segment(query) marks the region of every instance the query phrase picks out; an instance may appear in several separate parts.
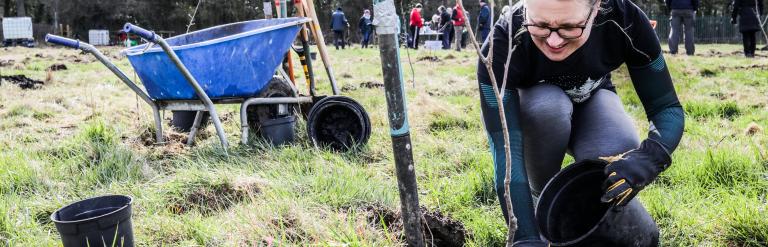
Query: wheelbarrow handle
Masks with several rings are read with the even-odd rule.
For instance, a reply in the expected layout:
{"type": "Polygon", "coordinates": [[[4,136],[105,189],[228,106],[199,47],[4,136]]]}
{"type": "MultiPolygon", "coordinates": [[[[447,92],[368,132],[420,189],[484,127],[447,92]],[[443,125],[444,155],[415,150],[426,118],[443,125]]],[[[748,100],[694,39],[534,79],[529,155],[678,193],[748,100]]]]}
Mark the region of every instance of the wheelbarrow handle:
{"type": "Polygon", "coordinates": [[[134,34],[151,42],[156,42],[156,34],[153,32],[140,27],[130,23],[126,23],[124,26],[123,31],[127,33],[134,34]]]}
{"type": "Polygon", "coordinates": [[[59,36],[50,34],[46,34],[45,39],[47,43],[55,44],[65,46],[70,48],[79,49],[80,47],[80,41],[59,36]]]}

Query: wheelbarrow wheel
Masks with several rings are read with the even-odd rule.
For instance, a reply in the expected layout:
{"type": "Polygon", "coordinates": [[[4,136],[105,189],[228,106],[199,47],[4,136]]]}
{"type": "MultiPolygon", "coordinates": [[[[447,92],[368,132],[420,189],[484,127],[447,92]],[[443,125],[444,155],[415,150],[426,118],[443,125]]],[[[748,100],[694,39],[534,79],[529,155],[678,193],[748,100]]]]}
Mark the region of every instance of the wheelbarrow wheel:
{"type": "MultiPolygon", "coordinates": [[[[248,107],[247,111],[248,115],[247,119],[249,125],[254,132],[258,133],[262,123],[280,117],[278,110],[279,105],[254,105],[248,107]]],[[[267,86],[257,97],[260,98],[285,97],[296,97],[297,95],[289,81],[286,80],[281,77],[275,76],[270,81],[267,86]]],[[[292,105],[289,108],[289,115],[295,115],[297,111],[296,106],[292,105]]]]}

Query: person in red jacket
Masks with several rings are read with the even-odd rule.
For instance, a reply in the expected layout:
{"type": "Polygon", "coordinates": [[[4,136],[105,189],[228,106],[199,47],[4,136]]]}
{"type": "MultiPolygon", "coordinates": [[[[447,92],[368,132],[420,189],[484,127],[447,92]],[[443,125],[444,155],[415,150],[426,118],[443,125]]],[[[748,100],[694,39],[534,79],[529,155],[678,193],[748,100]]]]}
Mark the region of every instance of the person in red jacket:
{"type": "Polygon", "coordinates": [[[463,8],[457,3],[455,7],[454,8],[452,16],[454,30],[455,32],[455,37],[456,49],[457,51],[461,51],[461,40],[462,34],[464,30],[465,20],[465,16],[463,8]]]}
{"type": "Polygon", "coordinates": [[[418,49],[418,44],[419,32],[421,28],[422,28],[424,24],[424,20],[423,20],[421,15],[422,5],[418,2],[415,7],[411,11],[410,17],[408,47],[418,49]]]}

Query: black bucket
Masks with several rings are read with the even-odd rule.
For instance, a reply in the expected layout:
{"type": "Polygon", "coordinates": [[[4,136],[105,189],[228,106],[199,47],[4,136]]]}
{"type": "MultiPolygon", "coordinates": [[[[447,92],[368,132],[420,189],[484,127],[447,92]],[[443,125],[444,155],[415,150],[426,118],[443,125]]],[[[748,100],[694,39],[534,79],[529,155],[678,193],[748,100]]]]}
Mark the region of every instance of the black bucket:
{"type": "Polygon", "coordinates": [[[267,120],[262,122],[260,128],[260,134],[263,138],[267,140],[273,145],[277,146],[292,143],[295,138],[295,128],[296,116],[287,116],[279,118],[267,120]]]}
{"type": "Polygon", "coordinates": [[[349,97],[341,96],[329,96],[317,102],[311,109],[307,122],[308,132],[309,136],[316,145],[325,147],[329,147],[335,150],[345,151],[356,145],[364,145],[368,140],[371,134],[371,125],[369,117],[364,108],[357,102],[349,97]]]}
{"type": "Polygon", "coordinates": [[[132,198],[127,196],[117,195],[111,195],[92,198],[77,202],[64,207],[58,210],[50,216],[61,236],[64,247],[103,246],[119,246],[130,247],[134,246],[131,218],[131,208],[132,198]]]}
{"type": "MultiPolygon", "coordinates": [[[[192,128],[197,111],[172,111],[173,116],[172,119],[171,124],[177,131],[184,132],[189,132],[192,128]]],[[[201,128],[207,126],[210,116],[207,111],[203,113],[203,118],[201,122],[201,128]]]]}
{"type": "Polygon", "coordinates": [[[647,211],[637,199],[633,199],[624,207],[619,210],[613,209],[610,204],[601,202],[600,198],[604,192],[602,186],[605,179],[604,168],[608,164],[602,161],[589,160],[569,165],[552,178],[545,187],[540,197],[536,210],[536,217],[542,236],[551,242],[551,246],[589,246],[594,247],[607,246],[627,246],[642,247],[659,246],[659,231],[657,225],[647,211]]]}

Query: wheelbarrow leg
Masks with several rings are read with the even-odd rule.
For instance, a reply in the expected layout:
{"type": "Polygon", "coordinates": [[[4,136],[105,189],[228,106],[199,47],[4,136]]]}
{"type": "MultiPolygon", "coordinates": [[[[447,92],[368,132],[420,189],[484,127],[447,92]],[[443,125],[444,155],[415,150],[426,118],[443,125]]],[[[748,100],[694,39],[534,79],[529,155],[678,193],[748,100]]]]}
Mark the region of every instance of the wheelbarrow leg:
{"type": "Polygon", "coordinates": [[[159,110],[156,105],[150,105],[152,106],[155,125],[156,131],[156,142],[159,143],[165,143],[164,139],[162,123],[162,118],[159,110]]]}
{"type": "Polygon", "coordinates": [[[242,104],[240,109],[241,127],[242,134],[241,137],[241,142],[243,145],[247,145],[249,136],[250,127],[248,123],[247,108],[248,106],[247,101],[242,104]]]}
{"type": "Polygon", "coordinates": [[[201,125],[201,123],[203,119],[204,112],[202,111],[197,111],[192,127],[189,134],[187,144],[188,146],[192,146],[194,144],[196,135],[201,125]]]}

